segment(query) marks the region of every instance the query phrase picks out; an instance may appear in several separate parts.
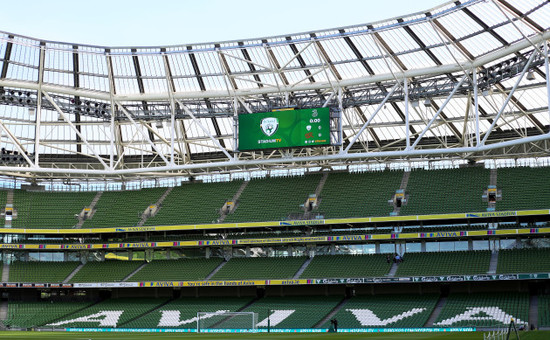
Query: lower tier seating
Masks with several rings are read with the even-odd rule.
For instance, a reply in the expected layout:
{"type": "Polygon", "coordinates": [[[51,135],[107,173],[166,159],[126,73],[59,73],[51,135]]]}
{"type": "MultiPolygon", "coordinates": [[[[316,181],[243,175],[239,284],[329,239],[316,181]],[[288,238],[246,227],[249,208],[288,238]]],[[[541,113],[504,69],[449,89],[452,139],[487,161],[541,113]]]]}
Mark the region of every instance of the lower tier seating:
{"type": "Polygon", "coordinates": [[[258,328],[262,328],[267,327],[267,323],[268,313],[270,313],[269,320],[271,328],[312,328],[324,318],[342,299],[342,297],[336,296],[289,296],[285,297],[266,297],[255,302],[244,311],[258,312],[258,328]]]}
{"type": "Polygon", "coordinates": [[[7,319],[3,321],[5,325],[11,328],[27,328],[45,325],[54,322],[59,319],[62,319],[75,312],[91,305],[91,302],[56,302],[40,301],[38,302],[10,302],[8,305],[8,312],[7,319]]]}
{"type": "MultiPolygon", "coordinates": [[[[386,295],[360,296],[352,297],[334,317],[338,320],[338,326],[342,328],[388,327],[408,328],[413,327],[424,327],[438,300],[438,295],[434,294],[426,295],[386,295]]],[[[324,327],[328,328],[331,322],[326,322],[324,327]]]]}
{"type": "Polygon", "coordinates": [[[197,328],[197,312],[209,312],[213,313],[232,312],[237,311],[252,301],[252,298],[243,297],[239,298],[235,297],[203,297],[199,298],[187,297],[183,297],[178,299],[173,300],[159,308],[126,324],[125,327],[134,328],[189,328],[193,329],[197,328]]]}
{"type": "Polygon", "coordinates": [[[166,303],[169,299],[163,298],[120,298],[118,299],[108,299],[81,310],[73,314],[64,317],[54,322],[46,324],[46,326],[73,327],[124,327],[126,323],[154,310],[166,303]],[[99,321],[90,321],[92,320],[101,320],[99,321]]]}
{"type": "Polygon", "coordinates": [[[529,297],[527,293],[491,293],[466,294],[453,294],[449,295],[448,299],[434,325],[436,327],[503,327],[508,325],[513,317],[517,325],[527,324],[528,320],[529,302],[529,297]]]}

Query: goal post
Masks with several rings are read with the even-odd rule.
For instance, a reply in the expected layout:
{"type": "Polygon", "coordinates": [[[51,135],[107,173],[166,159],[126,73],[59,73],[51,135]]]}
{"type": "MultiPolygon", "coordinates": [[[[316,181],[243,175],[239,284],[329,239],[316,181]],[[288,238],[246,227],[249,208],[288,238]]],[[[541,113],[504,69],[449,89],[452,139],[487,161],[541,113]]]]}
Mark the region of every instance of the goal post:
{"type": "Polygon", "coordinates": [[[197,332],[201,332],[208,329],[246,329],[255,330],[258,322],[258,313],[252,312],[240,312],[218,311],[216,312],[197,312],[197,332]]]}

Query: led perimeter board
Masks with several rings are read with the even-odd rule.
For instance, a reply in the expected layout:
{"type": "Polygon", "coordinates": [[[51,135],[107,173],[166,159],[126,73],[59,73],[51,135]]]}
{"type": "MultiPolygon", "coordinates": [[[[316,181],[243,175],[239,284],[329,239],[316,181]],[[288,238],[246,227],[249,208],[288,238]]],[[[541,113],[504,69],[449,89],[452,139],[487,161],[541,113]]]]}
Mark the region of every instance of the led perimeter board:
{"type": "Polygon", "coordinates": [[[267,149],[326,145],[330,145],[330,113],[329,108],[315,108],[313,109],[287,110],[262,113],[246,114],[242,114],[238,116],[238,147],[239,151],[267,149]]]}

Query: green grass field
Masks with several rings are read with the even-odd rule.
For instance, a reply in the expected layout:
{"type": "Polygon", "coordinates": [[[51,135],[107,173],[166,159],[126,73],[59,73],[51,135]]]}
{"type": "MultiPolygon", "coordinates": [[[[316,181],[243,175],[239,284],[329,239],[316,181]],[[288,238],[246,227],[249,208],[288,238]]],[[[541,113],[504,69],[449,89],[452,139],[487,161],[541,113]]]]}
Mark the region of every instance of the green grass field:
{"type": "MultiPolygon", "coordinates": [[[[34,340],[39,339],[86,340],[108,340],[113,339],[122,340],[145,339],[151,338],[164,339],[199,339],[203,340],[226,339],[259,339],[263,340],[272,339],[290,340],[295,339],[301,340],[312,339],[372,339],[395,340],[425,339],[434,340],[483,339],[483,332],[457,333],[348,333],[324,333],[278,334],[274,333],[248,334],[223,334],[163,333],[113,333],[39,332],[21,332],[5,331],[0,333],[0,339],[30,339],[34,340]]],[[[550,331],[533,331],[531,332],[521,332],[520,336],[522,340],[543,340],[550,339],[550,331]]],[[[516,339],[515,335],[511,335],[510,339],[516,339]]]]}

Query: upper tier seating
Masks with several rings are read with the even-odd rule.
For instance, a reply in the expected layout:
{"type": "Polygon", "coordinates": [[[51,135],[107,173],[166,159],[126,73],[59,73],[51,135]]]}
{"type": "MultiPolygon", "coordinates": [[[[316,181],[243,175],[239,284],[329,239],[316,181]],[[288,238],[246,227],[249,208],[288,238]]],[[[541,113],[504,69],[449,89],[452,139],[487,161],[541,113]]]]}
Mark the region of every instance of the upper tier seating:
{"type": "Polygon", "coordinates": [[[163,202],[160,209],[156,215],[147,219],[146,225],[167,225],[186,224],[209,223],[216,223],[220,215],[220,211],[226,201],[231,200],[243,182],[241,181],[230,181],[232,182],[210,183],[187,183],[173,189],[163,202]]]}
{"type": "Polygon", "coordinates": [[[17,261],[10,264],[9,278],[11,282],[27,282],[50,283],[60,283],[67,278],[69,274],[77,268],[80,263],[78,262],[27,262],[17,261]]]}
{"type": "Polygon", "coordinates": [[[137,191],[104,191],[95,208],[96,210],[92,218],[85,221],[82,228],[118,227],[119,226],[135,226],[140,220],[142,214],[147,207],[155,203],[167,189],[165,188],[153,188],[149,189],[144,189],[137,191]]]}
{"type": "Polygon", "coordinates": [[[246,258],[231,258],[210,280],[230,280],[253,279],[291,279],[305,261],[305,257],[250,257],[246,258]]]}
{"type": "Polygon", "coordinates": [[[299,206],[305,203],[309,195],[315,193],[316,188],[320,181],[322,175],[309,175],[300,177],[278,177],[262,179],[254,179],[250,181],[242,193],[238,201],[238,205],[232,214],[230,214],[225,218],[224,222],[276,221],[277,220],[286,220],[289,214],[305,213],[299,206]]]}
{"type": "Polygon", "coordinates": [[[144,263],[140,261],[129,261],[107,260],[100,262],[88,262],[68,281],[72,283],[77,282],[119,282],[144,263]]]}
{"type": "Polygon", "coordinates": [[[502,200],[496,202],[496,209],[501,211],[508,210],[550,209],[550,181],[547,179],[550,178],[550,167],[531,168],[527,167],[519,167],[517,168],[499,168],[497,171],[497,188],[502,191],[502,200]]]}
{"type": "Polygon", "coordinates": [[[12,227],[19,228],[70,228],[77,224],[79,220],[74,216],[81,213],[82,209],[90,205],[96,193],[94,192],[29,192],[21,190],[14,190],[13,201],[13,206],[17,213],[17,218],[12,220],[12,227]]]}
{"type": "Polygon", "coordinates": [[[438,318],[434,323],[434,327],[501,327],[508,326],[512,317],[513,317],[517,325],[528,323],[529,297],[528,293],[492,293],[465,294],[450,294],[438,318]]]}
{"type": "Polygon", "coordinates": [[[386,255],[382,254],[373,254],[371,255],[319,255],[314,257],[308,266],[300,276],[302,278],[331,278],[366,277],[378,277],[386,275],[389,271],[392,265],[387,263],[386,255]]]}
{"type": "Polygon", "coordinates": [[[131,282],[142,281],[167,281],[190,280],[203,280],[222,262],[222,258],[211,258],[209,259],[190,259],[168,260],[155,260],[149,263],[127,280],[131,282]]]}
{"type": "MultiPolygon", "coordinates": [[[[397,295],[388,295],[360,296],[352,297],[334,317],[338,320],[338,326],[342,328],[390,327],[407,328],[419,328],[424,327],[438,300],[438,295],[434,294],[422,295],[397,295]]],[[[327,329],[330,325],[329,321],[324,325],[327,329]]]]}
{"type": "Polygon", "coordinates": [[[440,170],[415,170],[411,172],[406,190],[408,195],[407,202],[400,210],[400,215],[412,215],[435,214],[466,212],[481,212],[487,210],[488,203],[482,201],[482,195],[489,185],[490,175],[490,171],[481,167],[468,167],[463,168],[440,170]]]}
{"type": "MultiPolygon", "coordinates": [[[[482,212],[487,210],[488,204],[481,199],[490,182],[490,170],[477,166],[460,168],[440,170],[413,170],[410,174],[406,189],[407,203],[400,208],[399,215],[413,215],[482,212]]],[[[357,174],[330,172],[318,198],[318,206],[309,218],[319,215],[330,218],[368,217],[387,216],[395,210],[390,202],[404,177],[404,171],[382,171],[357,174]]],[[[251,180],[239,197],[235,211],[224,218],[225,223],[275,221],[304,218],[305,212],[302,206],[310,195],[314,194],[322,178],[321,173],[297,177],[275,177],[251,180]]],[[[221,216],[220,210],[226,201],[231,200],[242,185],[242,180],[217,183],[188,183],[173,188],[158,208],[156,215],[145,220],[146,226],[217,223],[221,216]]],[[[12,222],[12,226],[18,228],[72,228],[78,223],[77,215],[92,202],[96,192],[65,193],[57,192],[30,192],[14,189],[14,206],[18,215],[12,222]]],[[[550,167],[525,168],[498,168],[497,173],[497,187],[502,193],[502,200],[496,203],[497,210],[548,209],[550,200],[550,181],[544,180],[550,176],[550,167]]],[[[121,227],[136,226],[147,207],[156,203],[168,188],[154,188],[135,191],[104,191],[97,203],[93,217],[84,221],[83,228],[121,227]]],[[[6,206],[6,191],[0,191],[0,206],[6,206]]]]}
{"type": "Polygon", "coordinates": [[[484,274],[489,270],[491,255],[490,251],[459,251],[457,252],[434,252],[408,253],[404,255],[404,261],[398,265],[396,276],[416,276],[449,275],[484,274]]]}
{"type": "Polygon", "coordinates": [[[357,174],[339,173],[333,173],[329,174],[321,193],[321,201],[318,210],[327,218],[359,217],[376,216],[388,216],[393,210],[393,206],[388,203],[399,188],[403,175],[403,171],[384,171],[382,172],[369,172],[357,174]]]}
{"type": "Polygon", "coordinates": [[[550,272],[550,248],[532,248],[528,249],[522,249],[500,250],[498,256],[497,273],[501,274],[504,273],[531,273],[550,272]]]}

